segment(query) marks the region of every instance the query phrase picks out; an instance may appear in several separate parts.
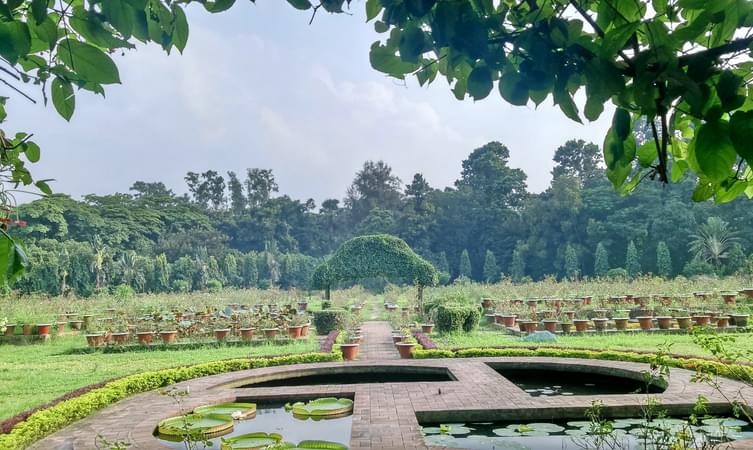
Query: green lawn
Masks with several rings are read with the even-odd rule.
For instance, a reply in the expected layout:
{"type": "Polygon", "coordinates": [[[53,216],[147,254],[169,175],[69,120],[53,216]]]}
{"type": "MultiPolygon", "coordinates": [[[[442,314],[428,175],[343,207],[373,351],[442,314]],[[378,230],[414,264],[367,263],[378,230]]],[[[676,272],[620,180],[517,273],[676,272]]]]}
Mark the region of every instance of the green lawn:
{"type": "Polygon", "coordinates": [[[195,364],[217,360],[237,357],[309,352],[318,350],[318,343],[312,338],[308,341],[279,346],[269,345],[246,347],[232,347],[184,350],[114,353],[64,354],[74,349],[87,346],[82,336],[65,336],[44,344],[22,345],[0,345],[0,420],[44,403],[76,389],[109,379],[148,370],[195,364]]]}
{"type": "MultiPolygon", "coordinates": [[[[598,349],[656,351],[658,346],[666,342],[672,342],[672,352],[677,354],[698,355],[708,356],[708,353],[694,343],[691,335],[668,334],[614,333],[585,336],[578,335],[566,336],[558,336],[557,343],[534,343],[522,341],[521,338],[496,331],[479,330],[475,332],[440,336],[435,334],[430,337],[441,348],[508,346],[529,346],[533,345],[559,347],[589,348],[598,349]]],[[[753,351],[753,340],[751,334],[735,334],[735,342],[729,346],[731,349],[753,351]]]]}

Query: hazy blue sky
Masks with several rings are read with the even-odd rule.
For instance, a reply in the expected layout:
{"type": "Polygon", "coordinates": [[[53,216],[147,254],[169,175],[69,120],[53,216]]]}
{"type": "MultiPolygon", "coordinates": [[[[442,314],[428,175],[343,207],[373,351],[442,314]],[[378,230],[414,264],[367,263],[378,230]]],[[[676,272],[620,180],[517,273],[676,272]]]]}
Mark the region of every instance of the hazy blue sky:
{"type": "Polygon", "coordinates": [[[404,85],[371,69],[368,59],[369,45],[379,37],[365,21],[362,2],[354,2],[352,15],[319,14],[309,27],[309,12],[298,12],[280,0],[258,0],[256,5],[242,0],[228,12],[212,16],[194,4],[189,10],[190,36],[185,53],[168,56],[154,45],[116,56],[123,84],[106,88],[106,99],[83,92],[77,98],[77,109],[71,123],[67,123],[51,109],[29,104],[16,97],[12,100],[8,130],[32,130],[43,151],[43,161],[37,165],[35,176],[57,178],[53,189],[76,196],[91,193],[125,192],[135,180],[162,181],[180,193],[185,191],[184,175],[188,171],[219,170],[243,173],[247,167],[273,168],[282,192],[301,199],[342,198],[355,173],[367,159],[386,161],[405,182],[421,171],[435,188],[451,185],[460,173],[460,164],[470,151],[489,140],[500,140],[512,150],[511,164],[528,172],[530,190],[541,191],[549,184],[553,151],[567,139],[580,138],[600,143],[607,129],[610,113],[594,124],[580,125],[565,118],[548,100],[540,108],[508,106],[495,91],[483,102],[456,101],[443,78],[423,89],[412,79],[404,85]]]}

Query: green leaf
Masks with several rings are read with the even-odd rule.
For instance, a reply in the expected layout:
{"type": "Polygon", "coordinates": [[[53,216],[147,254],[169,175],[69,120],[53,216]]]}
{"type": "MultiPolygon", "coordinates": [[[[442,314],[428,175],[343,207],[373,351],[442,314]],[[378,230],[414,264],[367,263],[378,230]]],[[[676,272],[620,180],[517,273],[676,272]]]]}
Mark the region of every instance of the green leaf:
{"type": "Polygon", "coordinates": [[[42,192],[47,195],[52,195],[52,190],[47,182],[43,180],[39,180],[34,183],[37,188],[42,192]]]}
{"type": "Polygon", "coordinates": [[[624,141],[630,134],[632,126],[631,118],[629,113],[626,109],[618,108],[615,112],[613,119],[612,125],[615,132],[617,138],[624,141]]]}
{"type": "Polygon", "coordinates": [[[389,25],[382,21],[375,21],[374,26],[375,31],[378,33],[383,33],[389,30],[389,25]]]}
{"type": "Polygon", "coordinates": [[[0,235],[0,281],[4,284],[11,284],[23,274],[30,265],[24,249],[3,231],[0,235]]]}
{"type": "Polygon", "coordinates": [[[467,88],[468,94],[476,100],[480,100],[487,97],[491,91],[493,87],[492,74],[490,69],[484,65],[473,69],[468,77],[467,84],[467,88]]]}
{"type": "Polygon", "coordinates": [[[417,26],[407,26],[400,35],[400,37],[398,49],[400,54],[400,58],[404,61],[412,63],[417,63],[424,51],[426,42],[425,33],[417,26]]]}
{"type": "Polygon", "coordinates": [[[651,140],[652,141],[647,142],[638,148],[637,152],[637,156],[638,162],[642,168],[646,168],[650,167],[653,162],[658,158],[658,154],[655,141],[651,140]]]}
{"type": "Polygon", "coordinates": [[[603,102],[595,96],[589,96],[586,103],[584,110],[584,114],[587,119],[592,122],[598,119],[603,112],[604,106],[603,102]]]}
{"type": "Polygon", "coordinates": [[[69,122],[75,110],[75,95],[71,83],[56,77],[52,83],[51,92],[53,104],[59,114],[69,122]]]}
{"type": "Polygon", "coordinates": [[[408,11],[412,16],[417,17],[422,17],[429,13],[432,7],[436,4],[437,0],[405,0],[405,6],[408,11]]]}
{"type": "Polygon", "coordinates": [[[124,37],[128,38],[131,36],[134,24],[134,14],[130,5],[124,0],[109,0],[102,3],[103,14],[104,14],[115,29],[119,31],[124,37]]]}
{"type": "Polygon", "coordinates": [[[173,38],[173,43],[178,50],[182,53],[187,43],[189,32],[189,28],[185,13],[182,7],[173,4],[174,18],[174,27],[172,36],[173,38]]]}
{"type": "Polygon", "coordinates": [[[634,22],[630,23],[627,23],[612,29],[606,33],[602,40],[601,50],[600,50],[602,57],[609,59],[613,58],[618,52],[624,48],[630,38],[636,31],[640,25],[640,22],[634,22]]]}
{"type": "Polygon", "coordinates": [[[19,21],[11,22],[0,22],[0,55],[6,59],[12,64],[15,64],[21,56],[25,56],[31,49],[31,35],[27,24],[19,21]]]}
{"type": "Polygon", "coordinates": [[[24,152],[27,158],[31,163],[37,163],[40,159],[40,150],[39,146],[35,143],[30,141],[27,141],[24,146],[24,152]]]}
{"type": "Polygon", "coordinates": [[[671,174],[670,172],[671,181],[675,183],[679,182],[684,176],[686,172],[689,167],[686,161],[682,160],[675,160],[671,167],[671,174]]]}
{"type": "Polygon", "coordinates": [[[721,183],[716,190],[714,197],[715,202],[718,204],[728,203],[744,193],[748,186],[748,182],[737,179],[733,179],[728,182],[721,183]]]}
{"type": "Polygon", "coordinates": [[[747,161],[749,166],[753,166],[753,111],[736,111],[731,117],[729,124],[730,137],[735,150],[739,156],[747,161]]]}
{"type": "Polygon", "coordinates": [[[75,73],[83,80],[101,84],[105,84],[120,83],[119,75],[117,67],[109,56],[94,46],[70,39],[66,39],[58,46],[57,53],[59,58],[75,73]]]}
{"type": "Polygon", "coordinates": [[[577,107],[574,102],[570,94],[566,89],[555,87],[553,94],[554,103],[560,106],[560,108],[565,115],[572,120],[582,124],[582,122],[579,116],[577,107]]]}
{"type": "Polygon", "coordinates": [[[730,71],[723,71],[719,77],[716,88],[717,90],[717,94],[721,102],[722,108],[725,111],[731,111],[741,107],[745,100],[745,96],[739,94],[740,90],[743,86],[744,81],[742,77],[737,76],[730,71]]]}
{"type": "Polygon", "coordinates": [[[692,200],[696,202],[700,202],[705,201],[709,199],[713,196],[714,192],[714,185],[707,180],[699,179],[697,186],[692,195],[692,200]]]}
{"type": "Polygon", "coordinates": [[[203,4],[206,10],[211,13],[216,13],[224,11],[232,7],[236,0],[216,0],[214,1],[207,1],[203,4]]]}
{"type": "Polygon", "coordinates": [[[30,22],[29,25],[30,32],[40,40],[47,43],[48,49],[52,50],[57,42],[58,38],[58,29],[54,21],[48,17],[44,21],[39,24],[35,24],[34,22],[30,22]]]}
{"type": "Polygon", "coordinates": [[[47,18],[47,14],[48,0],[31,0],[31,6],[32,16],[37,24],[39,24],[47,18]]]}
{"type": "Polygon", "coordinates": [[[388,74],[397,78],[403,79],[405,74],[410,73],[418,69],[418,65],[402,61],[400,57],[395,54],[395,49],[388,46],[383,46],[378,42],[374,42],[371,47],[370,52],[370,63],[375,70],[388,74]]]}
{"type": "Polygon", "coordinates": [[[290,5],[299,10],[307,10],[312,8],[312,3],[308,0],[287,0],[290,5]]]}
{"type": "Polygon", "coordinates": [[[505,71],[500,80],[498,88],[502,97],[512,105],[523,106],[527,104],[529,98],[527,85],[521,76],[517,71],[511,70],[513,71],[505,71]]]}
{"type": "Polygon", "coordinates": [[[723,181],[731,175],[731,168],[736,160],[736,153],[730,137],[729,128],[727,123],[722,121],[704,123],[697,131],[695,141],[695,157],[700,169],[704,175],[712,181],[719,182],[723,181]]]}
{"type": "Polygon", "coordinates": [[[370,21],[376,17],[382,11],[382,6],[379,0],[366,0],[366,22],[370,21]]]}

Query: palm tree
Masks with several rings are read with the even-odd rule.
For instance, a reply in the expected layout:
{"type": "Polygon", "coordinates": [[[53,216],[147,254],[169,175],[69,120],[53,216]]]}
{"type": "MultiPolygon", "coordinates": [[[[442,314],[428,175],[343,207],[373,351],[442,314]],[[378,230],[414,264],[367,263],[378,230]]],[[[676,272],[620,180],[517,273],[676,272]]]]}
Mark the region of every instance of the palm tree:
{"type": "Polygon", "coordinates": [[[706,222],[699,227],[698,233],[690,236],[691,240],[689,244],[690,251],[694,254],[694,258],[713,264],[718,274],[721,269],[723,261],[728,257],[731,249],[739,240],[734,231],[730,229],[727,222],[718,217],[709,217],[706,222]]]}
{"type": "Polygon", "coordinates": [[[124,283],[132,287],[138,275],[138,258],[135,251],[131,250],[123,252],[117,262],[117,266],[121,273],[122,279],[124,283]]]}
{"type": "Polygon", "coordinates": [[[105,267],[109,254],[109,250],[107,246],[103,244],[99,236],[95,236],[92,245],[94,252],[94,258],[91,265],[91,269],[95,274],[95,279],[96,289],[102,289],[105,281],[105,267]]]}

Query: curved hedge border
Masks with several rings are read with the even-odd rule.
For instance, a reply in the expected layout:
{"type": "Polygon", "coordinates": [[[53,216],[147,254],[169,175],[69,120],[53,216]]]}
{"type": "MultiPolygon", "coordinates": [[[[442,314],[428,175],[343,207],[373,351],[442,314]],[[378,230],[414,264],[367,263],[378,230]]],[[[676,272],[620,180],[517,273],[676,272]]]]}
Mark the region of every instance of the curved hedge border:
{"type": "MultiPolygon", "coordinates": [[[[602,351],[566,349],[562,348],[511,348],[469,348],[454,350],[429,350],[415,349],[413,355],[414,359],[445,358],[498,357],[554,357],[634,362],[651,364],[654,360],[656,354],[606,350],[602,351]]],[[[695,371],[699,370],[716,375],[749,383],[753,380],[753,367],[740,364],[729,364],[698,358],[675,358],[670,357],[665,359],[668,366],[695,371]]]]}
{"type": "Polygon", "coordinates": [[[83,419],[98,410],[102,409],[127,397],[191,379],[242,370],[284,365],[338,361],[342,356],[338,353],[309,353],[303,354],[264,358],[233,359],[175,368],[140,373],[124,377],[107,383],[101,387],[93,389],[77,397],[63,401],[49,408],[37,411],[11,429],[9,433],[0,435],[0,449],[7,450],[22,449],[78,420],[83,419]]]}

